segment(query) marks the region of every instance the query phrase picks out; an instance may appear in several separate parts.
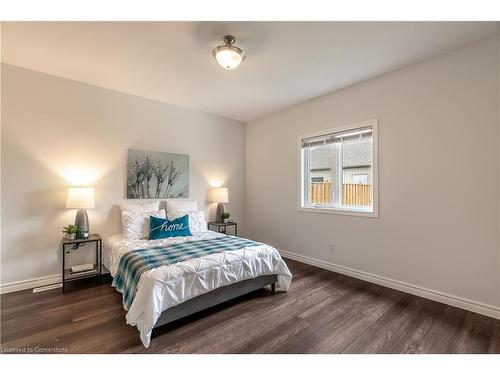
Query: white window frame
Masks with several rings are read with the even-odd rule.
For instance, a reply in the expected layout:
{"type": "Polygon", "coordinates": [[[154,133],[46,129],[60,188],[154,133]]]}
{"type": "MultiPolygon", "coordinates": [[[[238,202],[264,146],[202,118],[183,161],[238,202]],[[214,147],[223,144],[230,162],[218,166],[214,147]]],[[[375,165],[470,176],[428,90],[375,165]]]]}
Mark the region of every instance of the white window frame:
{"type": "Polygon", "coordinates": [[[377,218],[379,216],[378,209],[378,119],[373,119],[356,123],[341,126],[299,136],[297,149],[298,155],[298,211],[307,212],[327,214],[332,214],[367,217],[373,217],[377,218]],[[305,190],[304,177],[304,164],[302,148],[302,140],[306,138],[318,137],[326,134],[340,132],[362,128],[368,126],[372,126],[373,152],[373,201],[372,210],[358,207],[326,207],[306,205],[304,201],[305,190]]]}

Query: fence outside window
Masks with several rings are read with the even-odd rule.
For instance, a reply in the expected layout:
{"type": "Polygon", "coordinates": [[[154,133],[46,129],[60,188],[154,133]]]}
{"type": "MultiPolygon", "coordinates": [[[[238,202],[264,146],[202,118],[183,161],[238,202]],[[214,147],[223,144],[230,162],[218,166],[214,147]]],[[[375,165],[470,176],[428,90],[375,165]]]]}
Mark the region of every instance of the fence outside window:
{"type": "MultiPolygon", "coordinates": [[[[343,184],[342,195],[342,204],[350,206],[370,206],[372,203],[372,185],[362,184],[343,184]]],[[[315,204],[331,204],[333,200],[333,196],[332,187],[330,182],[320,182],[318,183],[311,183],[309,191],[310,197],[310,203],[315,204]]]]}

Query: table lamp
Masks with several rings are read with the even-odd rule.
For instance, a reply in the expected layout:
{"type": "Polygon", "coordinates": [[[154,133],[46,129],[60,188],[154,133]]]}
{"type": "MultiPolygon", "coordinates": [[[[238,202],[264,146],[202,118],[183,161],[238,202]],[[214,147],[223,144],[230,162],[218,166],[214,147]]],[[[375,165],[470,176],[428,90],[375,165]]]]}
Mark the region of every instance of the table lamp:
{"type": "Polygon", "coordinates": [[[213,202],[214,202],[218,203],[217,207],[216,216],[216,222],[222,222],[222,215],[225,211],[224,207],[224,203],[228,203],[229,202],[228,195],[228,189],[226,188],[217,188],[213,189],[213,202]]]}
{"type": "Polygon", "coordinates": [[[70,187],[68,190],[67,202],[66,203],[66,208],[74,208],[78,209],[75,220],[75,225],[79,226],[80,233],[89,233],[89,225],[87,213],[86,208],[94,208],[94,189],[87,187],[70,187]]]}

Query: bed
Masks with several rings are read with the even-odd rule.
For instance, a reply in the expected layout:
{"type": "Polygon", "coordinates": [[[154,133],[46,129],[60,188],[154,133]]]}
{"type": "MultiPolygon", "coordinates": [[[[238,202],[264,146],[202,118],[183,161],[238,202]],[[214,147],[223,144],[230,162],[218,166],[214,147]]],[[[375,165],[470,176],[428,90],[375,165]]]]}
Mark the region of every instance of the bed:
{"type": "MultiPolygon", "coordinates": [[[[144,347],[149,347],[153,328],[167,323],[266,286],[286,291],[290,284],[292,275],[276,249],[266,244],[259,243],[230,250],[218,250],[207,255],[149,269],[141,274],[131,303],[124,303],[127,323],[137,327],[144,347]]],[[[151,249],[176,246],[186,246],[196,248],[215,241],[242,241],[231,236],[207,230],[184,237],[172,237],[159,240],[129,239],[122,234],[112,236],[105,242],[103,262],[113,277],[115,286],[119,269],[124,264],[120,260],[134,252],[139,253],[151,249]]]]}

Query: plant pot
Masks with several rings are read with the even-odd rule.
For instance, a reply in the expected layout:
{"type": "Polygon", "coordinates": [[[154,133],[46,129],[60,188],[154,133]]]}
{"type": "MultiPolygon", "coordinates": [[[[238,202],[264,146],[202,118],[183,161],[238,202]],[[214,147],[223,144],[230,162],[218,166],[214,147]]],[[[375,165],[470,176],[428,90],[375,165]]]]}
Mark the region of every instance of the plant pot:
{"type": "Polygon", "coordinates": [[[223,221],[223,223],[228,223],[229,219],[228,218],[224,218],[223,221]]]}
{"type": "Polygon", "coordinates": [[[76,238],[76,233],[67,233],[66,236],[67,239],[70,240],[75,240],[76,238]]]}

